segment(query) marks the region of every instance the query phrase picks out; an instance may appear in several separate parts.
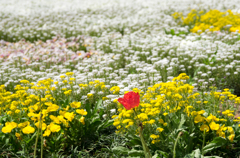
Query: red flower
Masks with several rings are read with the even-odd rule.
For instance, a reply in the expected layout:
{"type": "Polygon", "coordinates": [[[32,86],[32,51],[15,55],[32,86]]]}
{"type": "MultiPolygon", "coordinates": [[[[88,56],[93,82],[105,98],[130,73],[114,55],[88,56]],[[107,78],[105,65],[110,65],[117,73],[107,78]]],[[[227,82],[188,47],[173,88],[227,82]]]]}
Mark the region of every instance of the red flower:
{"type": "Polygon", "coordinates": [[[129,110],[135,107],[138,107],[140,102],[140,96],[139,94],[132,91],[131,91],[127,93],[126,93],[123,98],[119,98],[118,101],[128,110],[129,110]]]}

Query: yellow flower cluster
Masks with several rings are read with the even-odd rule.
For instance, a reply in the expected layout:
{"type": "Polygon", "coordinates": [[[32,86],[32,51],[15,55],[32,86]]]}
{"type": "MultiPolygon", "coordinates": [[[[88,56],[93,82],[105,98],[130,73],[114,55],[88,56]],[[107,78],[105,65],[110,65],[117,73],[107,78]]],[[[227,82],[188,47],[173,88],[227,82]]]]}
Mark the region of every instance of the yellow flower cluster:
{"type": "Polygon", "coordinates": [[[17,123],[13,122],[6,122],[5,125],[6,126],[2,128],[2,132],[5,133],[10,133],[13,129],[17,127],[17,123]]]}
{"type": "Polygon", "coordinates": [[[110,90],[112,92],[114,93],[112,94],[118,94],[120,90],[121,89],[117,86],[113,86],[110,90]]]}
{"type": "Polygon", "coordinates": [[[233,128],[231,126],[225,127],[225,123],[220,123],[223,122],[227,122],[227,119],[220,119],[215,116],[214,117],[211,113],[207,118],[199,114],[194,118],[194,121],[197,125],[197,123],[201,123],[200,130],[203,131],[209,132],[209,129],[213,130],[211,131],[216,131],[216,134],[221,137],[226,138],[226,135],[228,135],[229,140],[232,142],[235,136],[233,128]],[[219,123],[216,123],[217,122],[219,123]]]}
{"type": "MultiPolygon", "coordinates": [[[[85,116],[88,112],[81,108],[81,102],[73,101],[67,105],[59,104],[57,97],[56,89],[61,89],[61,88],[56,81],[54,84],[52,79],[45,79],[47,80],[42,80],[35,84],[28,82],[30,81],[24,80],[20,81],[21,85],[17,85],[15,88],[16,91],[13,93],[6,91],[4,85],[0,85],[0,103],[1,105],[0,110],[0,114],[4,114],[5,117],[12,121],[10,122],[1,122],[3,127],[1,131],[4,133],[14,133],[18,140],[22,139],[23,134],[31,134],[36,132],[35,128],[40,128],[44,131],[43,136],[45,137],[50,136],[51,133],[63,131],[61,127],[65,129],[69,128],[69,123],[75,120],[80,122],[83,126],[85,123],[85,116]],[[32,94],[27,91],[30,89],[34,92],[32,94]],[[53,87],[53,84],[57,85],[57,87],[53,87]]],[[[67,89],[61,94],[69,95],[72,90],[67,89]]],[[[65,73],[69,77],[73,75],[73,73],[65,73]]],[[[70,78],[72,81],[74,80],[70,78]]]]}
{"type": "MultiPolygon", "coordinates": [[[[141,95],[141,101],[139,106],[130,110],[124,109],[122,105],[118,102],[119,110],[118,108],[119,114],[114,116],[113,115],[114,121],[113,125],[117,127],[117,133],[123,133],[129,131],[135,131],[140,126],[139,121],[143,129],[147,129],[146,131],[151,139],[153,144],[159,143],[161,139],[161,135],[168,135],[164,131],[168,131],[173,128],[174,119],[181,117],[185,115],[186,119],[192,122],[198,130],[209,132],[210,131],[216,131],[217,135],[223,137],[228,136],[229,140],[233,142],[234,136],[234,131],[231,131],[228,133],[225,132],[225,125],[229,129],[234,124],[233,118],[234,114],[234,110],[224,109],[222,104],[227,103],[226,100],[231,101],[230,98],[233,100],[232,103],[236,102],[240,98],[230,93],[227,89],[222,92],[218,92],[214,89],[209,93],[204,94],[194,93],[193,91],[194,87],[188,84],[184,84],[188,77],[184,72],[177,77],[173,78],[172,82],[163,83],[158,83],[148,88],[147,92],[143,95],[141,95]],[[221,110],[223,115],[221,116],[217,111],[221,110]],[[206,100],[202,101],[202,94],[206,100]],[[220,97],[224,95],[224,98],[220,97]]],[[[179,124],[175,124],[176,128],[177,128],[179,124]]],[[[231,107],[228,104],[227,107],[231,107]]],[[[234,121],[238,123],[238,120],[234,121]]]]}
{"type": "Polygon", "coordinates": [[[190,31],[194,33],[199,33],[203,32],[208,29],[213,32],[214,31],[219,31],[224,29],[228,29],[226,28],[227,24],[229,27],[229,31],[234,32],[238,30],[239,33],[240,31],[240,14],[238,13],[234,13],[230,10],[223,12],[220,11],[215,9],[210,11],[206,13],[203,12],[205,11],[198,11],[193,9],[185,18],[182,14],[183,13],[174,12],[176,13],[172,14],[173,18],[177,20],[181,19],[181,24],[184,25],[188,25],[192,27],[192,28],[190,31]]]}

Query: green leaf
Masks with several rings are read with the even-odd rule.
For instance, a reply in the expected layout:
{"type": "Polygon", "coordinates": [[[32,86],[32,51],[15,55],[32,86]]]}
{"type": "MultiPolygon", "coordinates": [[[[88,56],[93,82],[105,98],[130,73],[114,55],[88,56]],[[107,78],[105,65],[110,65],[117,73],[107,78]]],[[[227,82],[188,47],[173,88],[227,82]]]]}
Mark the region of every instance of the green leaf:
{"type": "Polygon", "coordinates": [[[195,71],[193,76],[194,78],[197,74],[197,71],[198,73],[201,69],[201,67],[198,67],[195,71]]]}
{"type": "Polygon", "coordinates": [[[92,123],[100,121],[100,119],[97,115],[96,117],[92,118],[91,123],[92,125],[92,123]]]}
{"type": "Polygon", "coordinates": [[[188,136],[192,137],[196,134],[194,133],[193,133],[188,136]]]}
{"type": "Polygon", "coordinates": [[[155,155],[159,156],[157,158],[160,156],[164,156],[162,157],[167,158],[169,157],[169,154],[163,151],[157,150],[156,149],[154,157],[155,155]]]}
{"type": "Polygon", "coordinates": [[[101,130],[108,127],[108,126],[112,125],[114,121],[112,120],[108,120],[106,121],[100,125],[99,124],[98,130],[101,130]]]}
{"type": "Polygon", "coordinates": [[[87,116],[85,116],[91,118],[92,113],[90,108],[90,104],[88,102],[85,107],[87,112],[87,116]]]}
{"type": "Polygon", "coordinates": [[[133,149],[127,153],[129,154],[127,155],[132,156],[144,156],[144,151],[142,150],[137,150],[133,149]]]}
{"type": "Polygon", "coordinates": [[[201,153],[200,149],[195,149],[197,150],[192,151],[192,153],[185,155],[184,158],[203,158],[203,157],[201,153]]]}
{"type": "Polygon", "coordinates": [[[131,146],[139,145],[143,145],[142,144],[140,140],[141,139],[136,138],[132,139],[127,139],[130,140],[128,143],[125,143],[131,146]]]}
{"type": "Polygon", "coordinates": [[[5,144],[9,144],[9,139],[8,137],[5,141],[5,144]]]}
{"type": "Polygon", "coordinates": [[[17,154],[23,155],[24,153],[24,151],[18,151],[17,154]]]}
{"type": "Polygon", "coordinates": [[[62,136],[62,134],[61,134],[57,137],[56,141],[59,141],[62,136]]]}
{"type": "Polygon", "coordinates": [[[174,29],[171,29],[170,33],[173,35],[175,35],[175,33],[174,29]]]}
{"type": "Polygon", "coordinates": [[[181,119],[180,123],[178,127],[178,129],[182,128],[182,126],[185,122],[186,120],[184,114],[181,114],[181,119]]]}
{"type": "Polygon", "coordinates": [[[102,99],[98,100],[97,104],[94,109],[93,113],[96,113],[102,103],[102,99]]]}
{"type": "Polygon", "coordinates": [[[194,155],[190,154],[188,154],[183,157],[185,158],[194,158],[194,155]]]}
{"type": "Polygon", "coordinates": [[[214,149],[218,148],[226,144],[227,142],[227,140],[225,138],[221,137],[216,137],[218,138],[213,138],[215,139],[203,148],[203,153],[205,154],[210,151],[214,149]]]}
{"type": "Polygon", "coordinates": [[[193,150],[195,151],[194,157],[197,158],[203,158],[202,154],[201,153],[200,149],[193,150]]]}
{"type": "Polygon", "coordinates": [[[128,154],[129,150],[130,149],[120,146],[112,148],[112,151],[115,153],[128,154]]]}
{"type": "Polygon", "coordinates": [[[155,155],[151,157],[153,158],[161,158],[157,155],[159,154],[155,154],[155,155]]]}

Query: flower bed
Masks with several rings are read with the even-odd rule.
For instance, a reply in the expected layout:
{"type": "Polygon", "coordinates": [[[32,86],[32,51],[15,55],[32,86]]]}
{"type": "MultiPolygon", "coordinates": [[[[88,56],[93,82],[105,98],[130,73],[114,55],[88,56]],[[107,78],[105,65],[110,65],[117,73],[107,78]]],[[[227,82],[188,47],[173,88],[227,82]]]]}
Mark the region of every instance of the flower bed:
{"type": "Polygon", "coordinates": [[[222,0],[218,1],[198,1],[194,3],[190,1],[166,1],[118,0],[110,2],[103,0],[82,1],[80,6],[78,0],[64,1],[49,0],[22,2],[16,0],[0,1],[0,128],[0,156],[5,157],[64,157],[68,156],[77,157],[190,157],[238,157],[240,153],[239,119],[240,86],[239,81],[240,61],[239,9],[235,0],[228,3],[222,0]]]}

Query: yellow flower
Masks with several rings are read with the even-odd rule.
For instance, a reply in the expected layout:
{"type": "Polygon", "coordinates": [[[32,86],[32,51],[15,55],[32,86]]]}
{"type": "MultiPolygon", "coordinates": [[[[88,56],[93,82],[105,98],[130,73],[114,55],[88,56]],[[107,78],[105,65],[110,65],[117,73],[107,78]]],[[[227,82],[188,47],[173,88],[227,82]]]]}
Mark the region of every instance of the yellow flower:
{"type": "Polygon", "coordinates": [[[234,132],[233,128],[229,126],[228,128],[227,126],[228,131],[230,134],[234,134],[234,132]]]}
{"type": "Polygon", "coordinates": [[[114,103],[118,103],[118,99],[114,99],[113,101],[114,103]]]}
{"type": "Polygon", "coordinates": [[[148,118],[147,114],[143,113],[140,114],[136,116],[142,121],[149,119],[148,118]]]}
{"type": "Polygon", "coordinates": [[[53,132],[59,132],[61,130],[61,126],[59,125],[57,125],[53,123],[52,123],[48,126],[50,126],[50,131],[53,132]]]}
{"type": "Polygon", "coordinates": [[[47,108],[47,112],[53,112],[58,110],[59,108],[59,106],[55,104],[53,104],[47,108]]]}
{"type": "Polygon", "coordinates": [[[65,91],[64,94],[66,95],[70,95],[72,91],[73,90],[67,90],[69,91],[65,91]]]}
{"type": "Polygon", "coordinates": [[[219,137],[221,137],[225,138],[225,132],[219,131],[221,132],[218,132],[219,137]]]}
{"type": "Polygon", "coordinates": [[[26,127],[22,129],[22,132],[25,134],[30,134],[35,132],[35,129],[29,125],[27,126],[26,127]]]}
{"type": "Polygon", "coordinates": [[[131,126],[135,123],[131,121],[131,122],[128,123],[129,126],[131,126]]]}
{"type": "Polygon", "coordinates": [[[168,115],[168,113],[163,113],[164,116],[168,115]]]}
{"type": "Polygon", "coordinates": [[[63,88],[60,90],[65,91],[67,90],[67,88],[63,88]]]}
{"type": "Polygon", "coordinates": [[[73,108],[80,108],[81,104],[81,102],[77,102],[75,101],[71,103],[70,102],[70,106],[73,108]]]}
{"type": "Polygon", "coordinates": [[[191,114],[193,116],[197,115],[199,114],[195,111],[192,111],[191,114]]]}
{"type": "MultiPolygon", "coordinates": [[[[118,121],[114,121],[113,125],[116,126],[117,126],[121,123],[118,121]]],[[[81,120],[80,119],[80,121],[81,121],[81,120]]]]}
{"type": "MultiPolygon", "coordinates": [[[[48,117],[55,123],[60,124],[61,123],[59,117],[58,117],[51,115],[48,117]]],[[[63,117],[63,116],[62,115],[62,117],[63,117]]]]}
{"type": "Polygon", "coordinates": [[[5,125],[6,126],[2,128],[2,132],[5,133],[10,133],[13,129],[17,127],[17,123],[13,122],[6,122],[5,125]]]}
{"type": "Polygon", "coordinates": [[[49,136],[51,134],[51,130],[48,129],[46,130],[45,131],[43,134],[44,137],[49,136]]]}
{"type": "Polygon", "coordinates": [[[71,72],[67,72],[66,74],[67,76],[71,76],[75,73],[71,72]]]}
{"type": "Polygon", "coordinates": [[[7,111],[7,114],[10,115],[12,114],[12,111],[7,111]]]}
{"type": "MultiPolygon", "coordinates": [[[[60,115],[55,118],[62,122],[66,121],[62,115],[60,115]]],[[[58,122],[58,124],[59,124],[59,123],[58,122]]]]}
{"type": "Polygon", "coordinates": [[[204,117],[202,117],[202,116],[198,114],[194,119],[195,124],[196,123],[199,123],[204,121],[204,117]]]}
{"type": "Polygon", "coordinates": [[[119,115],[113,115],[112,118],[113,119],[117,117],[119,115]]]}
{"type": "Polygon", "coordinates": [[[207,133],[209,130],[209,129],[208,125],[204,124],[202,126],[201,124],[200,130],[203,131],[205,130],[207,133]]]}
{"type": "Polygon", "coordinates": [[[75,78],[71,78],[68,80],[72,81],[75,81],[75,78]]]}
{"type": "Polygon", "coordinates": [[[211,114],[210,113],[210,117],[209,115],[206,119],[208,122],[215,121],[219,121],[218,117],[217,119],[216,117],[217,116],[215,116],[211,114]]]}
{"type": "Polygon", "coordinates": [[[81,115],[87,115],[87,111],[86,111],[83,109],[77,109],[76,112],[81,115]]]}
{"type": "Polygon", "coordinates": [[[160,142],[160,140],[152,140],[152,142],[150,143],[154,144],[158,142],[160,142]]]}
{"type": "Polygon", "coordinates": [[[147,122],[152,125],[153,123],[154,125],[155,121],[156,120],[152,119],[149,121],[147,122]]]}
{"type": "MultiPolygon", "coordinates": [[[[42,126],[41,124],[42,128],[43,132],[45,130],[47,126],[46,123],[42,122],[42,126]]],[[[35,125],[37,128],[40,128],[40,122],[36,122],[35,125]]]]}
{"type": "Polygon", "coordinates": [[[69,113],[71,112],[66,112],[64,115],[64,116],[67,120],[71,122],[74,118],[74,116],[77,115],[73,113],[75,112],[69,113]]]}
{"type": "Polygon", "coordinates": [[[15,135],[19,141],[20,140],[22,139],[20,133],[15,133],[15,135]]]}
{"type": "Polygon", "coordinates": [[[45,98],[41,98],[42,103],[43,102],[46,102],[48,100],[45,98]]]}
{"type": "Polygon", "coordinates": [[[93,97],[93,94],[92,93],[88,93],[87,96],[89,98],[93,97]]]}
{"type": "Polygon", "coordinates": [[[70,107],[68,105],[65,109],[64,107],[63,110],[68,111],[70,107]]]}
{"type": "Polygon", "coordinates": [[[133,121],[130,119],[126,119],[122,121],[123,124],[133,121]]]}
{"type": "Polygon", "coordinates": [[[216,130],[217,131],[220,127],[220,125],[215,123],[216,122],[211,122],[209,126],[210,126],[211,130],[216,130]]]}
{"type": "Polygon", "coordinates": [[[161,133],[164,129],[159,127],[159,128],[156,129],[157,131],[161,133]]]}
{"type": "Polygon", "coordinates": [[[27,84],[30,82],[27,80],[21,80],[20,83],[27,84]]]}
{"type": "Polygon", "coordinates": [[[117,86],[113,86],[115,87],[110,88],[111,93],[113,90],[113,94],[118,94],[120,90],[121,89],[117,86]]]}
{"type": "Polygon", "coordinates": [[[205,111],[203,110],[199,111],[198,112],[199,116],[200,115],[205,113],[205,111]]]}
{"type": "Polygon", "coordinates": [[[15,110],[16,115],[17,114],[21,112],[18,108],[17,110],[15,110]]]}
{"type": "Polygon", "coordinates": [[[106,97],[102,97],[102,99],[103,101],[109,99],[106,97]]]}
{"type": "Polygon", "coordinates": [[[5,133],[10,133],[11,132],[13,128],[10,126],[6,126],[2,128],[2,132],[5,133]]]}
{"type": "Polygon", "coordinates": [[[231,134],[228,138],[231,142],[234,140],[235,134],[231,134]]]}
{"type": "Polygon", "coordinates": [[[13,122],[6,122],[5,126],[12,126],[12,128],[16,128],[18,126],[17,123],[13,122]]]}
{"type": "Polygon", "coordinates": [[[85,117],[82,116],[80,119],[80,122],[84,125],[85,125],[85,121],[84,123],[85,117]]]}
{"type": "Polygon", "coordinates": [[[159,123],[164,124],[164,120],[163,119],[159,119],[159,123]]]}
{"type": "Polygon", "coordinates": [[[155,139],[159,138],[159,135],[152,134],[151,136],[150,134],[150,138],[155,139]]]}

